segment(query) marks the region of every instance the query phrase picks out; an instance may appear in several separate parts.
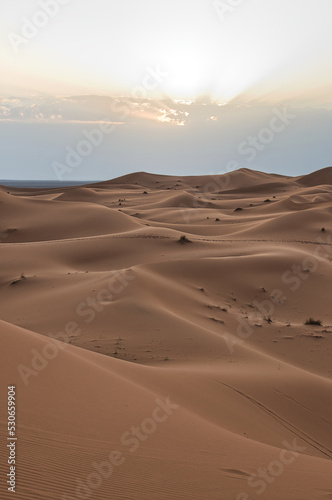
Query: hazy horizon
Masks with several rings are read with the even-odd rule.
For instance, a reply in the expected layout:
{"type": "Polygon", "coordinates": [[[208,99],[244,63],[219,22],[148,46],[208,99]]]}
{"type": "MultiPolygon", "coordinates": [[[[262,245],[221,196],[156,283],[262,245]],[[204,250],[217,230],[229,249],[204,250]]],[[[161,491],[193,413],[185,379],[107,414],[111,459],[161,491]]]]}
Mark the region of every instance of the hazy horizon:
{"type": "Polygon", "coordinates": [[[173,100],[166,98],[160,100],[87,96],[65,98],[46,98],[0,99],[0,141],[2,156],[0,175],[2,179],[85,181],[105,180],[138,171],[175,175],[187,175],[220,174],[240,168],[245,168],[288,175],[301,175],[329,166],[331,162],[330,131],[332,127],[332,110],[305,107],[275,106],[250,106],[222,105],[204,100],[193,101],[173,100]]]}
{"type": "MultiPolygon", "coordinates": [[[[113,177],[106,179],[100,179],[88,180],[90,179],[71,181],[49,179],[51,180],[43,179],[0,179],[0,185],[7,187],[17,188],[22,187],[30,188],[61,187],[81,186],[89,184],[100,183],[115,180],[130,175],[141,174],[145,174],[153,176],[160,176],[158,175],[173,177],[192,177],[190,178],[199,177],[207,174],[200,174],[184,176],[167,174],[161,174],[149,171],[133,171],[135,172],[125,173],[118,177],[113,177]]],[[[276,172],[267,172],[271,175],[280,175],[286,177],[293,178],[304,177],[318,171],[328,169],[332,166],[326,166],[319,169],[311,171],[302,175],[293,175],[279,174],[276,172]]],[[[229,173],[248,170],[252,172],[260,172],[247,167],[242,167],[239,169],[218,174],[210,174],[212,178],[217,175],[226,175],[229,173]]]]}

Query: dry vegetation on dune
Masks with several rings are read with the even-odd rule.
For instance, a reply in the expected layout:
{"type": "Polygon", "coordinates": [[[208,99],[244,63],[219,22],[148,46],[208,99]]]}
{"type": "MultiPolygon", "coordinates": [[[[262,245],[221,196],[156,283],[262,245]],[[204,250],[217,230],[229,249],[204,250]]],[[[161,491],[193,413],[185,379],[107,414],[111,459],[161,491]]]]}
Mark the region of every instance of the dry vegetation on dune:
{"type": "MultiPolygon", "coordinates": [[[[332,497],[331,382],[332,315],[330,304],[332,288],[332,167],[305,176],[296,178],[261,173],[245,169],[222,176],[176,177],[137,173],[106,182],[75,188],[31,190],[0,187],[0,294],[1,362],[7,382],[17,386],[19,411],[18,500],[120,499],[155,500],[183,499],[198,500],[325,500],[332,497]]],[[[7,467],[0,463],[2,475],[7,467]]]]}

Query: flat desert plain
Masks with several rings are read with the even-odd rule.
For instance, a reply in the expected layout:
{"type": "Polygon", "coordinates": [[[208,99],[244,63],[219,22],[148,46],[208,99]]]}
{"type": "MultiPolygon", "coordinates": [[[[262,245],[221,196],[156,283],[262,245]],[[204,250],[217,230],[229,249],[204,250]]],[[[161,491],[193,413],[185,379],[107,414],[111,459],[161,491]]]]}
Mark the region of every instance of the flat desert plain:
{"type": "Polygon", "coordinates": [[[332,329],[331,293],[332,289],[332,167],[305,176],[294,178],[243,169],[220,176],[176,177],[139,173],[100,183],[71,188],[33,189],[0,188],[0,228],[1,434],[1,498],[22,500],[74,499],[127,500],[323,500],[332,499],[331,367],[332,329]],[[16,494],[7,491],[7,386],[16,386],[17,431],[16,494]]]}

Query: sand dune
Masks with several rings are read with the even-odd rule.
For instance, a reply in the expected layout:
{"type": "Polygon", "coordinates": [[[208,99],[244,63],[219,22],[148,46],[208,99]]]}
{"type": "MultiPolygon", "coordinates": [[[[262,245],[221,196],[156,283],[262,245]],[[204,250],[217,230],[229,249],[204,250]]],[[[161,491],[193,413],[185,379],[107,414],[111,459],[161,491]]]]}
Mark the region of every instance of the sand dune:
{"type": "Polygon", "coordinates": [[[297,182],[304,185],[308,186],[331,185],[331,183],[332,167],[329,167],[322,169],[307,175],[301,177],[297,179],[297,182]]]}
{"type": "Polygon", "coordinates": [[[91,201],[81,201],[79,210],[74,203],[64,202],[60,203],[56,200],[36,200],[29,198],[20,198],[2,193],[1,204],[2,216],[0,224],[0,235],[14,242],[55,240],[103,234],[120,233],[140,227],[139,223],[122,213],[96,204],[91,205],[91,201]]]}
{"type": "MultiPolygon", "coordinates": [[[[223,176],[177,177],[138,173],[85,187],[44,190],[31,190],[0,187],[0,309],[1,359],[3,387],[16,384],[18,413],[17,478],[16,498],[20,500],[72,499],[115,499],[322,500],[332,498],[331,376],[332,318],[330,303],[332,287],[332,167],[297,179],[243,169],[223,176]],[[304,324],[311,317],[322,324],[304,324]]],[[[1,440],[7,442],[5,390],[1,399],[1,440]]],[[[8,473],[6,449],[0,463],[2,478],[8,473]]],[[[1,499],[13,498],[2,482],[1,499]]]]}

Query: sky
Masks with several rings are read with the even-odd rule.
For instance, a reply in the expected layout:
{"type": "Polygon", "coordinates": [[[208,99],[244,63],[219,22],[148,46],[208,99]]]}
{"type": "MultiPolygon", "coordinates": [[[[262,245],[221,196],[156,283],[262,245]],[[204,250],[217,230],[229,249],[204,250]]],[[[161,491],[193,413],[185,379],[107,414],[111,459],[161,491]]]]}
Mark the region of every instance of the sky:
{"type": "Polygon", "coordinates": [[[0,4],[0,144],[1,150],[0,179],[100,180],[139,170],[175,174],[220,174],[232,164],[260,170],[299,175],[332,164],[330,141],[332,117],[332,66],[331,62],[332,32],[330,27],[332,0],[156,0],[17,0],[0,4]],[[280,118],[276,125],[276,113],[295,118],[280,118]],[[106,123],[111,131],[99,131],[106,123]]]}

